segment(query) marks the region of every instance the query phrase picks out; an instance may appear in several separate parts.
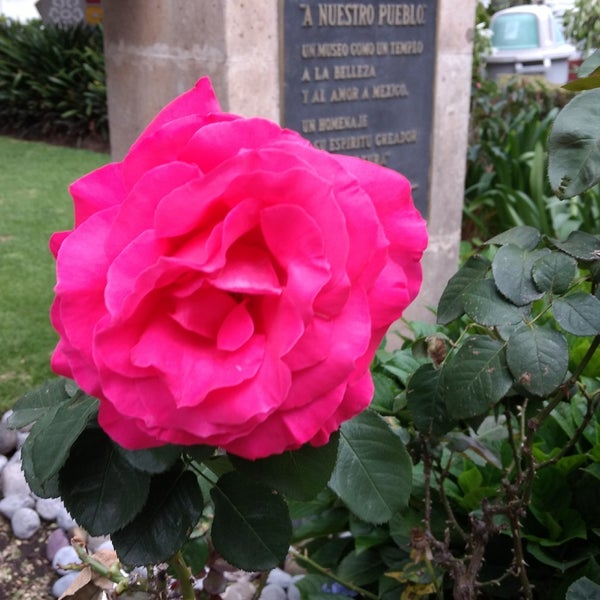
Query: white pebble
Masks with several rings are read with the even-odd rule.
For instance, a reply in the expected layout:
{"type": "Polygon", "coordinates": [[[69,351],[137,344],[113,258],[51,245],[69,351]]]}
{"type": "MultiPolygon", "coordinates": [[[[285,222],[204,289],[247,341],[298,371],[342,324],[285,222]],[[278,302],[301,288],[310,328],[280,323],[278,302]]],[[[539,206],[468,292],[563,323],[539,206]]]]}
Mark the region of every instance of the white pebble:
{"type": "Polygon", "coordinates": [[[81,560],[72,546],[64,546],[57,551],[52,560],[52,567],[61,575],[65,575],[73,571],[69,569],[61,568],[71,564],[75,563],[77,564],[81,563],[81,560]]]}
{"type": "Polygon", "coordinates": [[[32,508],[19,508],[13,515],[11,519],[11,526],[15,536],[20,539],[28,539],[34,535],[39,528],[41,524],[39,516],[32,508]]]}
{"type": "Polygon", "coordinates": [[[301,594],[299,590],[295,584],[291,583],[287,589],[287,600],[301,600],[301,594]]]}
{"type": "Polygon", "coordinates": [[[57,498],[39,498],[36,502],[35,506],[36,510],[42,519],[49,521],[54,521],[57,517],[59,513],[62,508],[62,501],[57,498]]]}
{"type": "Polygon", "coordinates": [[[7,518],[11,519],[16,511],[21,508],[33,508],[34,504],[34,500],[29,494],[13,494],[0,499],[0,513],[7,518]]]}
{"type": "Polygon", "coordinates": [[[52,593],[56,598],[60,598],[65,592],[74,580],[78,577],[80,573],[72,571],[65,575],[61,577],[53,584],[52,589],[52,593]]]}
{"type": "Polygon", "coordinates": [[[277,568],[272,570],[269,574],[267,578],[267,584],[275,585],[285,589],[289,586],[292,581],[292,576],[281,569],[277,568]]]}
{"type": "Polygon", "coordinates": [[[268,584],[262,590],[260,595],[259,600],[287,600],[287,595],[284,589],[276,585],[268,584]]]}
{"type": "Polygon", "coordinates": [[[255,587],[249,581],[239,581],[227,587],[225,591],[221,596],[223,600],[250,600],[253,598],[256,591],[255,587]]]}
{"type": "Polygon", "coordinates": [[[20,462],[12,462],[12,459],[3,469],[0,475],[1,486],[4,496],[20,494],[26,495],[30,494],[30,489],[21,468],[20,462]]]}
{"type": "Polygon", "coordinates": [[[56,517],[56,521],[59,527],[68,532],[78,525],[75,520],[71,516],[63,505],[62,505],[56,517]]]}

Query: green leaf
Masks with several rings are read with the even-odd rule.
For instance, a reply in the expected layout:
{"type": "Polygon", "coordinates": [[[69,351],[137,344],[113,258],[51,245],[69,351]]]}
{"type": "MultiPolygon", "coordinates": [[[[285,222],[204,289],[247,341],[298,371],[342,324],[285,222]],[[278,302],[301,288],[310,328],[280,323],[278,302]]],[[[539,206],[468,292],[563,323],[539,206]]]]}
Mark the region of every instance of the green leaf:
{"type": "Polygon", "coordinates": [[[484,257],[476,255],[469,258],[461,268],[450,279],[441,297],[438,305],[437,320],[438,324],[446,324],[461,316],[464,312],[462,297],[463,292],[470,284],[483,278],[491,265],[490,261],[484,257]]]}
{"type": "Polygon", "coordinates": [[[356,551],[351,552],[343,559],[339,565],[336,573],[342,580],[347,581],[357,586],[366,586],[378,580],[385,570],[385,566],[381,560],[378,552],[374,549],[369,549],[359,553],[356,551]]]}
{"type": "Polygon", "coordinates": [[[566,338],[559,332],[549,328],[533,325],[522,327],[513,333],[508,340],[506,351],[507,364],[515,379],[529,392],[537,396],[546,397],[562,383],[568,369],[569,349],[566,338]]]}
{"type": "Polygon", "coordinates": [[[506,364],[505,353],[505,344],[482,335],[478,335],[470,337],[451,359],[443,367],[445,379],[446,393],[446,402],[449,415],[456,419],[465,419],[486,414],[509,390],[513,381],[506,364]]]}
{"type": "Polygon", "coordinates": [[[401,390],[397,383],[389,376],[383,373],[377,371],[372,373],[372,377],[375,391],[370,407],[380,413],[393,414],[396,399],[401,390]]]}
{"type": "Polygon", "coordinates": [[[288,550],[292,534],[292,528],[287,506],[283,498],[264,485],[253,481],[233,471],[222,476],[210,492],[214,503],[214,519],[211,532],[212,540],[216,550],[229,562],[239,568],[249,571],[261,571],[273,568],[283,560],[288,550]]]}
{"type": "Polygon", "coordinates": [[[27,393],[18,400],[13,408],[13,412],[8,420],[8,427],[13,428],[21,428],[32,423],[44,415],[50,410],[57,408],[58,405],[69,399],[70,396],[65,388],[66,380],[62,378],[50,380],[39,387],[27,393]]]}
{"type": "Polygon", "coordinates": [[[584,292],[577,292],[555,300],[553,304],[553,311],[555,319],[564,330],[576,336],[591,336],[600,333],[600,300],[596,297],[584,292]]]}
{"type": "Polygon", "coordinates": [[[472,283],[464,292],[462,296],[464,308],[468,316],[480,325],[491,326],[495,326],[520,322],[523,318],[523,314],[517,307],[510,303],[501,296],[493,281],[490,278],[472,283]]]}
{"type": "Polygon", "coordinates": [[[548,139],[549,162],[548,173],[552,188],[559,197],[570,197],[579,194],[596,184],[600,178],[600,146],[598,142],[600,135],[600,89],[585,90],[573,98],[557,115],[548,139]]]}
{"type": "Polygon", "coordinates": [[[112,534],[111,539],[118,556],[123,563],[129,566],[154,564],[166,561],[181,548],[187,539],[191,530],[199,519],[203,509],[203,498],[195,475],[188,471],[182,471],[177,467],[171,471],[152,477],[150,491],[144,507],[128,525],[112,534]]]}
{"type": "Polygon", "coordinates": [[[365,521],[376,524],[388,521],[393,514],[407,506],[412,484],[411,460],[400,438],[392,432],[385,420],[372,411],[366,411],[341,426],[338,460],[330,481],[329,485],[355,514],[365,521]]]}
{"type": "Polygon", "coordinates": [[[496,286],[502,295],[518,306],[526,305],[543,296],[534,283],[532,276],[532,266],[539,259],[551,251],[544,249],[534,251],[524,250],[512,244],[508,244],[501,247],[497,252],[492,263],[492,269],[496,286]]]}
{"type": "Polygon", "coordinates": [[[182,448],[178,446],[168,445],[159,447],[137,450],[130,450],[117,446],[118,451],[122,456],[133,468],[147,473],[156,474],[168,471],[177,461],[182,452],[182,448]]]}
{"type": "Polygon", "coordinates": [[[92,535],[106,535],[120,529],[132,520],[145,504],[150,488],[150,476],[133,468],[123,457],[118,448],[101,429],[88,429],[82,433],[72,447],[71,454],[60,472],[60,492],[66,507],[75,520],[92,535]]]}
{"type": "Polygon", "coordinates": [[[319,513],[302,520],[294,526],[292,541],[294,543],[305,540],[339,533],[348,528],[348,511],[346,508],[338,507],[336,508],[328,508],[319,513]]]}
{"type": "Polygon", "coordinates": [[[530,226],[523,225],[521,226],[514,227],[495,236],[487,241],[486,244],[503,246],[507,244],[511,244],[525,250],[531,250],[537,246],[541,238],[541,234],[539,230],[530,226]]]}
{"type": "Polygon", "coordinates": [[[600,87],[600,76],[596,76],[579,78],[575,80],[567,82],[563,87],[568,90],[576,92],[581,91],[593,89],[600,87]]]}
{"type": "Polygon", "coordinates": [[[560,252],[555,251],[545,255],[535,262],[532,268],[532,277],[538,289],[544,292],[551,292],[554,294],[563,294],[568,290],[577,272],[577,261],[572,257],[560,252]]]}
{"type": "Polygon", "coordinates": [[[233,455],[229,457],[235,469],[249,478],[262,482],[292,498],[300,500],[309,500],[315,497],[326,486],[334,467],[337,455],[339,437],[337,433],[332,435],[328,444],[318,447],[306,445],[298,450],[284,453],[253,461],[246,460],[233,455]]]}
{"type": "Polygon", "coordinates": [[[203,462],[212,457],[215,452],[215,448],[211,446],[201,445],[196,445],[192,446],[188,446],[184,448],[185,453],[193,460],[199,462],[203,462]]]}
{"type": "Polygon", "coordinates": [[[441,435],[449,431],[454,425],[447,412],[444,394],[444,387],[443,370],[434,368],[432,364],[425,364],[420,367],[409,380],[407,390],[407,396],[408,406],[416,429],[425,434],[441,435]]]}
{"type": "Polygon", "coordinates": [[[81,393],[53,408],[37,420],[25,442],[22,451],[26,477],[33,491],[38,495],[43,496],[56,489],[58,473],[69,455],[72,446],[90,421],[94,418],[97,412],[98,400],[81,393]]]}
{"type": "Polygon", "coordinates": [[[566,596],[566,600],[598,600],[600,597],[600,586],[586,577],[581,577],[568,587],[566,596]]]}
{"type": "Polygon", "coordinates": [[[366,523],[351,513],[350,518],[350,528],[356,549],[358,553],[370,548],[381,545],[388,541],[389,535],[389,528],[366,523]]]}
{"type": "Polygon", "coordinates": [[[600,259],[600,241],[597,237],[582,231],[576,230],[571,233],[565,241],[552,239],[550,240],[553,245],[567,254],[577,259],[587,261],[595,261],[600,259]]]}

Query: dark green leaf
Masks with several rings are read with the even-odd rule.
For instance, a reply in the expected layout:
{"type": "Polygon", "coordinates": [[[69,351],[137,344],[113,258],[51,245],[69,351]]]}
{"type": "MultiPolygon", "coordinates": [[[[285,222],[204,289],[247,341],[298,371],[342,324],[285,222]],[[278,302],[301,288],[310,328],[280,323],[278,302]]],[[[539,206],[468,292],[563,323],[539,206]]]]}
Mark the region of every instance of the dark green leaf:
{"type": "Polygon", "coordinates": [[[530,326],[524,326],[512,334],[508,341],[506,351],[507,363],[514,377],[526,391],[543,398],[548,395],[562,383],[568,368],[569,350],[567,341],[563,335],[557,331],[549,328],[534,325],[530,326]]]}
{"type": "Polygon", "coordinates": [[[523,314],[517,307],[506,300],[500,294],[491,278],[472,283],[464,292],[462,296],[464,308],[469,317],[479,324],[487,326],[495,326],[520,322],[523,318],[523,314]]]}
{"type": "Polygon", "coordinates": [[[544,292],[551,292],[554,294],[563,294],[568,290],[577,272],[577,261],[572,257],[560,252],[553,251],[537,260],[532,267],[532,275],[537,288],[544,292]]]}
{"type": "Polygon", "coordinates": [[[425,434],[442,435],[451,429],[454,423],[448,415],[445,402],[443,373],[442,369],[436,369],[430,364],[425,364],[420,367],[409,380],[407,390],[408,407],[417,430],[425,434]]]}
{"type": "Polygon", "coordinates": [[[195,461],[202,462],[212,457],[215,452],[215,448],[210,446],[200,445],[196,445],[194,446],[189,446],[184,449],[186,454],[195,461]]]}
{"type": "Polygon", "coordinates": [[[51,491],[55,491],[57,482],[57,475],[69,455],[72,446],[86,426],[96,416],[98,401],[91,397],[83,394],[79,394],[72,399],[67,400],[55,407],[47,410],[45,414],[39,417],[33,426],[22,450],[26,476],[34,492],[41,496],[45,496],[51,491]]]}
{"type": "Polygon", "coordinates": [[[191,530],[200,517],[203,509],[203,498],[195,476],[189,471],[182,472],[178,467],[171,471],[152,477],[150,492],[143,508],[132,521],[122,529],[113,533],[111,538],[116,551],[121,561],[127,565],[138,565],[155,564],[167,560],[183,546],[191,530]]]}
{"type": "Polygon", "coordinates": [[[274,493],[269,487],[251,480],[233,471],[222,476],[210,492],[214,503],[214,519],[211,532],[212,540],[216,550],[231,564],[247,571],[263,571],[274,567],[283,560],[288,550],[292,533],[291,523],[287,506],[281,495],[274,493]]]}
{"type": "Polygon", "coordinates": [[[445,379],[447,408],[450,416],[456,419],[465,419],[486,414],[509,390],[513,381],[506,364],[505,353],[505,344],[482,335],[471,336],[451,359],[443,367],[445,379]]]}
{"type": "Polygon", "coordinates": [[[133,468],[123,457],[118,448],[101,429],[90,429],[83,432],[72,447],[72,452],[60,472],[60,492],[66,507],[75,520],[92,535],[106,535],[120,529],[132,520],[145,504],[150,488],[150,476],[133,468]]]}
{"type": "Polygon", "coordinates": [[[600,597],[600,586],[586,577],[582,577],[569,586],[566,596],[566,600],[598,600],[600,597]]]}
{"type": "Polygon", "coordinates": [[[376,524],[388,521],[394,513],[406,506],[410,495],[412,479],[411,460],[400,438],[392,432],[385,420],[372,411],[365,411],[353,419],[343,424],[340,431],[340,443],[337,463],[330,481],[330,486],[356,515],[365,521],[376,524]]]}
{"type": "Polygon", "coordinates": [[[357,517],[351,514],[350,517],[350,528],[356,549],[359,553],[364,550],[380,545],[387,541],[389,537],[389,531],[387,527],[379,526],[364,522],[357,517]]]}
{"type": "Polygon", "coordinates": [[[393,414],[396,398],[401,390],[397,383],[389,376],[380,372],[373,372],[372,377],[375,389],[373,399],[371,403],[371,408],[381,413],[388,414],[393,414]]]}
{"type": "Polygon", "coordinates": [[[596,184],[600,178],[600,149],[598,142],[600,131],[599,107],[600,103],[600,89],[590,89],[582,92],[573,98],[559,113],[555,120],[548,139],[549,162],[548,173],[551,185],[559,197],[570,197],[579,194],[596,184]]]}
{"type": "Polygon", "coordinates": [[[292,540],[294,543],[305,540],[339,533],[348,528],[348,511],[346,508],[338,507],[326,509],[305,519],[301,519],[294,527],[292,540]]]}
{"type": "Polygon", "coordinates": [[[596,297],[584,292],[576,292],[576,293],[557,299],[553,302],[553,310],[555,319],[564,330],[577,336],[589,336],[598,334],[600,331],[600,300],[596,297]]]}
{"type": "Polygon", "coordinates": [[[554,240],[550,240],[554,246],[558,248],[567,254],[579,260],[590,261],[595,261],[600,259],[600,240],[596,237],[588,233],[576,230],[572,232],[565,241],[554,240]]]}
{"type": "Polygon", "coordinates": [[[441,324],[446,324],[455,319],[461,316],[464,312],[462,297],[465,288],[474,282],[483,278],[491,265],[490,261],[482,256],[477,255],[469,258],[465,263],[449,281],[441,297],[438,305],[437,322],[441,324]]]}
{"type": "Polygon", "coordinates": [[[183,449],[179,446],[167,445],[159,447],[132,451],[121,447],[117,445],[118,450],[125,460],[135,469],[149,473],[155,474],[167,471],[173,466],[178,459],[183,449]]]}
{"type": "Polygon", "coordinates": [[[334,583],[332,579],[322,575],[311,574],[309,573],[301,578],[297,583],[297,587],[301,592],[303,600],[348,600],[348,595],[340,593],[334,593],[330,590],[337,589],[332,587],[334,583]]]}
{"type": "Polygon", "coordinates": [[[385,570],[385,566],[382,562],[378,552],[374,549],[369,549],[362,552],[353,551],[344,558],[337,569],[337,575],[343,580],[358,586],[366,586],[378,580],[385,570]]]}
{"type": "Polygon", "coordinates": [[[503,232],[488,240],[486,243],[490,245],[497,245],[502,246],[507,244],[511,244],[525,250],[531,250],[537,246],[541,238],[541,234],[539,230],[533,227],[524,225],[515,227],[503,232]]]}
{"type": "Polygon", "coordinates": [[[66,380],[62,378],[58,378],[46,382],[41,386],[27,393],[17,401],[13,408],[13,412],[8,420],[8,426],[12,428],[21,428],[32,423],[52,409],[56,408],[70,397],[65,388],[66,380]]]}
{"type": "Polygon", "coordinates": [[[253,461],[247,460],[231,455],[229,457],[235,469],[249,478],[262,482],[292,498],[300,500],[309,500],[315,497],[326,486],[334,467],[337,455],[339,437],[337,433],[332,435],[328,444],[317,448],[307,445],[295,451],[290,451],[253,461]]]}
{"type": "Polygon", "coordinates": [[[543,296],[534,283],[532,276],[532,266],[539,259],[551,251],[544,249],[534,251],[524,250],[512,244],[506,244],[499,249],[494,258],[492,266],[496,287],[505,297],[518,306],[526,305],[543,296]]]}
{"type": "Polygon", "coordinates": [[[400,382],[405,386],[407,380],[414,371],[418,368],[421,363],[414,355],[411,349],[407,348],[405,349],[397,350],[393,352],[388,360],[382,363],[381,367],[385,371],[397,377],[400,382]]]}

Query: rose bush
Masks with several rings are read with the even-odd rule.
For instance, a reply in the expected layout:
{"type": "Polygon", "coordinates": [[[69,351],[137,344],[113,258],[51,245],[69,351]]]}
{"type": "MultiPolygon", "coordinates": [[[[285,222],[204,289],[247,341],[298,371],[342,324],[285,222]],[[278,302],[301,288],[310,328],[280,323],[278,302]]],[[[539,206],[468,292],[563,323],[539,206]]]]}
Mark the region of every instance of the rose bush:
{"type": "Polygon", "coordinates": [[[427,242],[425,223],[413,205],[408,180],[393,171],[355,158],[321,152],[298,135],[262,118],[247,119],[221,112],[208,79],[201,79],[195,87],[169,104],[145,130],[122,161],[109,164],[75,182],[71,188],[75,209],[74,230],[54,234],[50,243],[57,262],[57,281],[50,319],[61,337],[51,361],[55,372],[75,380],[84,391],[100,400],[98,423],[117,443],[131,450],[169,444],[218,446],[250,460],[297,448],[308,442],[316,446],[326,443],[331,433],[369,404],[373,391],[369,365],[384,333],[417,294],[421,281],[420,259],[427,242]]]}

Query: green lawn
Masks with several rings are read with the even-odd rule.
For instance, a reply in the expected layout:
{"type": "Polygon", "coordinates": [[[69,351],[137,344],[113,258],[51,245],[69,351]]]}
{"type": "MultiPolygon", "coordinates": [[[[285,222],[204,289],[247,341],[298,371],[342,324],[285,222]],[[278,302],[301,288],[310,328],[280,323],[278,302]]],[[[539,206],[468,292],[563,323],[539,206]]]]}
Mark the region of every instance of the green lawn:
{"type": "Polygon", "coordinates": [[[10,407],[21,394],[51,376],[49,357],[57,338],[47,318],[53,295],[54,275],[54,261],[48,249],[48,240],[53,231],[72,228],[72,205],[67,186],[74,180],[109,160],[109,155],[0,137],[0,414],[10,407]]]}

